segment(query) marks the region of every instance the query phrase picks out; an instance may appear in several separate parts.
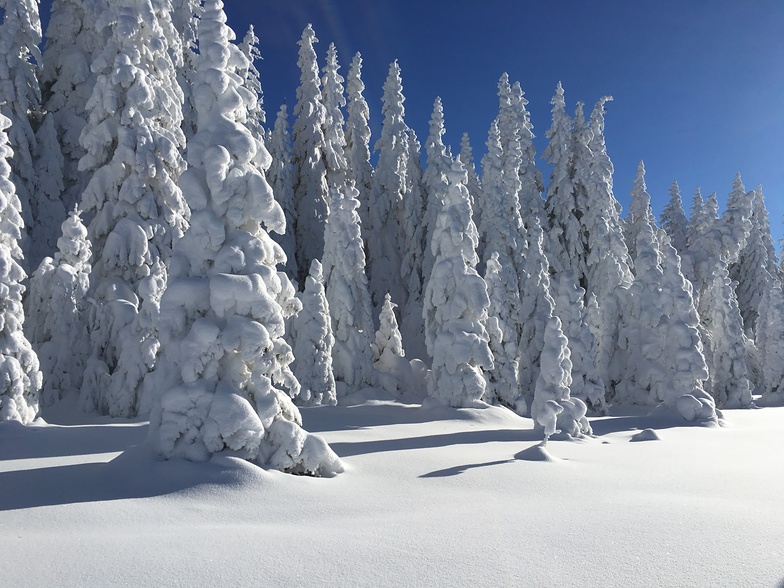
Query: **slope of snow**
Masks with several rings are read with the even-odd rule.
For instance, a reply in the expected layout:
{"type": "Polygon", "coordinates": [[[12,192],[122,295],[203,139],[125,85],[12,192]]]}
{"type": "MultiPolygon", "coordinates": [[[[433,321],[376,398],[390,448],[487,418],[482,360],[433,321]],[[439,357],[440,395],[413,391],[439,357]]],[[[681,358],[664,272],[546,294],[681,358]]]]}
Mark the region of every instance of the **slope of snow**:
{"type": "MultiPolygon", "coordinates": [[[[345,463],[346,472],[330,480],[300,477],[264,470],[232,457],[217,457],[204,464],[158,461],[145,444],[147,423],[101,420],[89,425],[0,424],[0,534],[3,538],[3,585],[14,586],[489,586],[776,586],[784,579],[783,434],[784,408],[726,412],[727,427],[678,426],[670,417],[635,415],[593,418],[594,436],[577,442],[551,439],[543,449],[530,421],[502,408],[467,409],[427,408],[384,400],[370,400],[360,405],[302,409],[305,428],[324,437],[345,463]],[[660,439],[653,443],[631,443],[643,437],[660,439]]],[[[52,420],[70,421],[65,412],[52,420]]]]}

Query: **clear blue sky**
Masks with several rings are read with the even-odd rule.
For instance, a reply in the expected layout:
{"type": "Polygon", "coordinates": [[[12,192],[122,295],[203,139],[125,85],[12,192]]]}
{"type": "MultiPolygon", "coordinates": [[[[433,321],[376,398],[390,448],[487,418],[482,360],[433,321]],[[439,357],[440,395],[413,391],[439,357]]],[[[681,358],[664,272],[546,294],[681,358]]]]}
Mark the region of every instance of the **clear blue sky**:
{"type": "Polygon", "coordinates": [[[477,156],[482,156],[488,128],[497,110],[496,83],[502,71],[520,81],[528,99],[539,153],[544,149],[544,134],[550,123],[550,101],[557,81],[563,82],[570,110],[579,99],[590,108],[601,95],[610,94],[606,130],[608,150],[615,165],[615,194],[625,208],[638,160],[645,160],[648,186],[657,215],[666,201],[669,184],[677,178],[687,211],[696,185],[707,195],[715,190],[723,207],[736,171],[741,173],[747,189],[763,184],[775,238],[780,238],[784,204],[784,5],[781,0],[599,0],[483,0],[275,0],[252,2],[227,1],[229,20],[240,38],[251,21],[256,28],[264,58],[260,65],[268,116],[273,116],[284,99],[292,106],[299,74],[296,64],[296,43],[306,23],[312,23],[320,42],[316,47],[321,62],[330,41],[337,46],[344,76],[353,53],[361,51],[374,134],[380,123],[380,92],[390,61],[398,59],[402,69],[408,123],[424,142],[434,97],[442,96],[447,132],[445,139],[456,151],[463,131],[468,131],[477,156]]]}
{"type": "Polygon", "coordinates": [[[615,195],[626,208],[638,160],[645,160],[648,188],[658,215],[673,179],[678,179],[687,211],[697,184],[706,196],[715,190],[723,207],[736,171],[741,173],[747,189],[763,184],[775,238],[781,237],[784,206],[784,2],[779,0],[420,0],[226,0],[229,23],[241,39],[250,23],[255,25],[264,59],[260,64],[268,118],[273,119],[282,101],[293,107],[299,76],[296,43],[307,23],[312,23],[320,42],[316,47],[321,64],[329,42],[336,42],[344,76],[354,52],[361,51],[375,142],[380,127],[381,88],[391,61],[398,58],[402,70],[408,123],[424,142],[435,96],[443,98],[448,142],[456,153],[463,130],[469,132],[479,163],[490,122],[497,112],[496,82],[504,70],[521,83],[528,99],[539,153],[545,148],[544,134],[550,123],[550,101],[557,81],[562,81],[570,110],[579,99],[590,108],[604,94],[616,98],[608,107],[606,131],[608,150],[615,166],[615,195]]]}

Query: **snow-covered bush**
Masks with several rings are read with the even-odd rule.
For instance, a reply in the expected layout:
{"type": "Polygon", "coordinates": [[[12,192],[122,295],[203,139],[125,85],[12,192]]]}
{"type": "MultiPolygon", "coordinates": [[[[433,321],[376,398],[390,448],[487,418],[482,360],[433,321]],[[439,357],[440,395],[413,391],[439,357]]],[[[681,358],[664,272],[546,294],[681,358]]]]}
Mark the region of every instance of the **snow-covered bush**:
{"type": "Polygon", "coordinates": [[[377,373],[377,384],[390,393],[401,393],[404,389],[404,385],[409,381],[411,368],[405,357],[402,338],[398,326],[394,311],[396,305],[391,301],[391,297],[387,293],[379,318],[379,327],[375,334],[375,339],[372,345],[373,357],[373,365],[377,373]]]}

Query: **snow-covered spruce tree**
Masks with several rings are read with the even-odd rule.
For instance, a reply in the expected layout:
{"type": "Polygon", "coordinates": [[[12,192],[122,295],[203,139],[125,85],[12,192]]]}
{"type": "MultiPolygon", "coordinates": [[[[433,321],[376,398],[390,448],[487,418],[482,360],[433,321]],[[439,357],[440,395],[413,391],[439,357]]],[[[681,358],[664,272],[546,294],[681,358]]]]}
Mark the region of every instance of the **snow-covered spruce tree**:
{"type": "Polygon", "coordinates": [[[685,214],[679,186],[674,180],[669,190],[669,201],[664,207],[660,218],[662,227],[670,237],[671,243],[681,257],[687,252],[688,246],[688,221],[685,214]]]}
{"type": "Polygon", "coordinates": [[[397,393],[402,392],[406,381],[406,374],[411,369],[405,358],[402,337],[400,333],[394,311],[396,305],[391,301],[391,297],[387,294],[379,318],[379,327],[376,332],[372,345],[373,357],[373,365],[376,371],[377,384],[390,393],[397,393]]]}
{"type": "Polygon", "coordinates": [[[470,142],[469,134],[465,131],[461,137],[460,150],[458,158],[466,170],[467,174],[467,186],[471,200],[470,201],[474,215],[474,221],[477,225],[479,221],[477,217],[477,200],[481,199],[481,187],[479,178],[477,174],[474,162],[473,151],[470,142]]]}
{"type": "Polygon", "coordinates": [[[584,304],[585,291],[577,285],[573,273],[564,271],[557,279],[557,289],[555,297],[555,313],[561,320],[562,333],[567,337],[572,365],[570,395],[581,399],[594,414],[606,414],[605,399],[605,384],[599,375],[595,364],[594,353],[596,344],[589,322],[588,311],[584,304]]]}
{"type": "Polygon", "coordinates": [[[326,117],[326,110],[322,102],[321,85],[316,54],[312,46],[317,40],[312,28],[309,24],[303,31],[299,46],[298,65],[301,71],[300,84],[296,92],[297,100],[294,110],[295,122],[293,128],[293,160],[295,172],[294,187],[296,210],[296,227],[298,282],[302,288],[313,259],[321,259],[323,252],[324,223],[328,214],[328,204],[327,163],[325,159],[325,144],[324,129],[326,117]]]}
{"type": "Polygon", "coordinates": [[[98,76],[87,107],[91,116],[80,137],[85,153],[78,166],[91,177],[82,197],[84,212],[92,216],[88,231],[95,259],[91,276],[91,297],[94,302],[89,321],[93,351],[87,365],[79,403],[84,410],[131,417],[150,408],[141,404],[146,374],[154,367],[159,347],[155,333],[159,300],[166,282],[166,266],[171,256],[172,244],[186,229],[189,209],[176,182],[185,166],[180,151],[185,141],[180,127],[182,95],[177,82],[170,43],[180,42],[173,36],[169,2],[152,4],[149,0],[123,0],[112,5],[100,15],[95,26],[109,31],[109,41],[92,65],[98,76]]]}
{"type": "Polygon", "coordinates": [[[699,313],[702,329],[708,342],[707,358],[710,375],[710,392],[719,408],[747,408],[752,406],[752,396],[746,357],[742,320],[726,263],[720,259],[708,289],[701,294],[699,302],[699,313]]]}
{"type": "Polygon", "coordinates": [[[89,322],[93,351],[86,367],[80,398],[81,409],[128,417],[150,409],[141,403],[147,374],[154,366],[160,345],[155,334],[159,301],[166,281],[166,265],[171,257],[172,243],[184,234],[190,212],[177,182],[185,164],[180,154],[185,139],[180,127],[182,95],[171,58],[170,43],[180,42],[171,33],[170,3],[145,0],[122,0],[114,3],[98,16],[96,27],[109,30],[109,41],[91,66],[98,76],[87,109],[91,116],[80,137],[85,152],[78,167],[91,177],[82,197],[83,211],[93,217],[87,229],[94,255],[91,283],[92,309],[89,322]]]}
{"type": "Polygon", "coordinates": [[[263,93],[260,75],[255,63],[263,58],[258,47],[259,39],[255,34],[254,26],[251,24],[239,47],[246,59],[245,65],[239,68],[237,73],[244,79],[244,87],[251,92],[251,101],[247,108],[247,119],[246,124],[255,137],[262,140],[265,134],[263,126],[266,122],[266,115],[263,105],[263,93]]]}
{"type": "Polygon", "coordinates": [[[76,208],[63,223],[58,241],[58,250],[53,257],[44,258],[30,281],[30,289],[27,297],[25,330],[38,356],[43,377],[43,387],[41,391],[41,406],[50,406],[67,395],[80,390],[86,361],[91,352],[86,321],[91,251],[86,229],[76,208]]]}
{"type": "MultiPolygon", "coordinates": [[[[37,219],[34,215],[34,201],[36,197],[36,181],[34,163],[36,144],[34,125],[40,123],[34,119],[40,116],[41,100],[38,78],[38,64],[42,63],[39,48],[42,35],[37,0],[3,0],[0,4],[4,14],[0,30],[0,52],[4,57],[0,62],[0,113],[11,120],[11,126],[7,131],[9,143],[12,150],[11,179],[15,185],[24,222],[22,239],[20,243],[25,257],[18,260],[29,274],[34,268],[29,265],[30,232],[37,219]]],[[[63,219],[59,217],[54,225],[54,229],[63,219]]]]}
{"type": "Polygon", "coordinates": [[[644,225],[654,226],[655,222],[645,181],[645,169],[644,164],[641,160],[638,164],[638,170],[633,185],[631,196],[629,211],[622,225],[626,244],[632,260],[637,260],[636,241],[638,236],[643,230],[644,225]]]}
{"type": "Polygon", "coordinates": [[[401,266],[403,236],[401,226],[402,211],[406,194],[406,167],[408,159],[408,128],[405,123],[400,69],[396,61],[391,64],[384,86],[382,113],[383,117],[381,135],[374,147],[379,156],[374,176],[369,206],[369,225],[367,235],[369,285],[373,304],[376,311],[380,307],[387,292],[403,306],[407,299],[405,286],[402,281],[401,266]]]}
{"type": "Polygon", "coordinates": [[[521,392],[530,408],[533,398],[535,385],[539,374],[541,353],[545,343],[545,332],[548,321],[553,316],[554,308],[548,269],[549,263],[543,248],[544,238],[543,231],[536,217],[532,217],[528,231],[528,245],[524,263],[522,283],[520,293],[520,306],[519,323],[521,327],[521,334],[518,346],[520,356],[518,376],[521,392]]]}
{"type": "Polygon", "coordinates": [[[97,75],[91,69],[93,58],[107,45],[109,30],[95,26],[95,16],[103,13],[106,8],[106,0],[52,0],[50,18],[46,31],[45,58],[40,78],[43,107],[53,118],[63,157],[63,173],[64,187],[61,197],[65,210],[71,210],[78,202],[90,176],[78,171],[78,163],[85,152],[78,139],[88,119],[87,104],[92,93],[97,75]]]}
{"type": "Polygon", "coordinates": [[[191,198],[192,224],[178,244],[171,265],[171,279],[162,300],[161,330],[165,351],[158,374],[159,394],[151,417],[150,436],[153,446],[166,458],[208,459],[211,455],[225,451],[267,467],[300,474],[331,475],[343,470],[339,460],[324,441],[302,430],[300,414],[283,387],[294,397],[300,388],[290,369],[291,350],[283,340],[284,316],[278,301],[286,277],[274,267],[283,260],[282,250],[271,239],[266,230],[284,231],[285,218],[262,172],[270,163],[269,153],[246,126],[245,93],[241,91],[242,78],[235,73],[246,57],[229,41],[234,38],[219,0],[207,0],[198,28],[199,57],[194,78],[194,103],[198,117],[196,132],[187,149],[189,168],[179,180],[191,198]]]}
{"type": "Polygon", "coordinates": [[[447,148],[442,141],[445,133],[443,106],[439,96],[435,100],[429,126],[429,134],[425,143],[426,163],[422,181],[425,194],[425,213],[422,222],[424,226],[425,249],[422,264],[422,272],[425,282],[431,274],[435,259],[435,253],[427,244],[432,243],[432,236],[435,230],[436,219],[443,207],[443,201],[448,184],[446,177],[452,165],[452,158],[447,152],[447,148]]]}
{"type": "Polygon", "coordinates": [[[423,272],[424,253],[427,249],[426,238],[426,227],[423,222],[425,206],[425,192],[423,184],[423,172],[421,162],[421,146],[414,131],[409,129],[408,144],[408,155],[406,169],[406,188],[403,204],[402,234],[405,240],[405,247],[401,264],[401,276],[407,291],[407,298],[402,314],[402,333],[406,347],[413,358],[425,358],[427,355],[422,317],[424,293],[426,278],[423,272]]]}
{"type": "Polygon", "coordinates": [[[329,306],[335,343],[332,350],[332,365],[339,396],[373,383],[371,347],[374,333],[370,298],[365,270],[365,258],[358,212],[359,205],[358,192],[352,185],[344,187],[345,193],[333,185],[329,217],[325,227],[325,245],[323,263],[326,294],[329,306]]]}
{"type": "Polygon", "coordinates": [[[773,281],[765,292],[761,303],[757,326],[756,341],[762,361],[763,369],[763,384],[761,405],[784,405],[784,295],[780,281],[773,281]]]}
{"type": "Polygon", "coordinates": [[[41,386],[41,376],[37,357],[23,332],[24,314],[22,299],[24,288],[22,281],[27,277],[20,264],[22,253],[19,243],[22,235],[23,223],[21,216],[21,206],[11,179],[10,162],[13,156],[6,131],[11,123],[10,118],[0,115],[0,422],[12,420],[27,424],[36,418],[38,411],[38,399],[41,386]]]}
{"type": "Polygon", "coordinates": [[[324,152],[327,169],[327,183],[330,193],[335,187],[342,190],[347,178],[347,162],[345,156],[346,141],[344,131],[345,124],[342,109],[346,104],[343,85],[344,79],[338,72],[337,51],[333,42],[328,47],[321,85],[322,89],[321,101],[324,106],[325,114],[323,131],[325,142],[324,152]]]}
{"type": "Polygon", "coordinates": [[[322,266],[318,260],[313,260],[308,278],[305,284],[305,289],[300,296],[302,301],[302,309],[295,317],[295,335],[293,371],[301,386],[299,401],[306,405],[335,405],[337,401],[336,382],[333,374],[332,363],[333,348],[335,341],[333,334],[328,301],[325,293],[322,266]]]}
{"type": "Polygon", "coordinates": [[[195,134],[196,120],[194,98],[191,88],[193,82],[192,75],[196,68],[197,34],[197,24],[202,12],[201,0],[171,0],[172,8],[171,19],[173,27],[181,39],[181,43],[172,45],[170,53],[177,72],[177,79],[183,95],[182,111],[183,115],[182,129],[187,141],[195,134]]]}
{"type": "MultiPolygon", "coordinates": [[[[619,330],[619,349],[616,361],[625,367],[616,388],[615,402],[647,405],[663,403],[680,411],[683,417],[690,421],[718,421],[713,401],[702,387],[708,375],[698,328],[699,322],[691,294],[691,285],[681,275],[677,254],[665,235],[665,243],[660,243],[652,217],[638,220],[634,225],[639,232],[636,236],[635,280],[625,294],[623,313],[619,330]]],[[[641,192],[645,181],[641,179],[641,192]]]]}
{"type": "Polygon", "coordinates": [[[428,394],[436,403],[454,407],[470,407],[484,395],[486,386],[482,371],[492,369],[493,363],[485,327],[489,302],[486,285],[475,269],[477,261],[476,250],[478,235],[472,220],[468,191],[465,185],[465,171],[459,161],[453,163],[447,175],[448,188],[444,196],[444,206],[436,220],[431,247],[436,261],[425,292],[424,313],[427,350],[433,359],[432,369],[428,376],[428,394]]]}
{"type": "Polygon", "coordinates": [[[281,247],[286,255],[285,270],[288,277],[292,280],[296,280],[298,276],[296,261],[296,242],[294,231],[296,224],[296,211],[294,198],[292,158],[286,107],[284,103],[278,112],[273,130],[269,134],[269,150],[272,160],[267,176],[274,193],[276,200],[283,209],[286,222],[285,232],[280,235],[276,234],[272,237],[281,247]]]}
{"type": "Polygon", "coordinates": [[[347,115],[345,133],[346,146],[345,151],[348,179],[353,181],[355,187],[359,192],[359,213],[362,229],[364,242],[367,243],[368,237],[367,233],[370,221],[369,206],[372,187],[373,168],[370,162],[370,143],[371,133],[369,125],[370,111],[363,94],[365,87],[361,78],[362,60],[360,53],[356,53],[351,63],[346,82],[347,104],[347,115]]]}
{"type": "Polygon", "coordinates": [[[767,211],[761,189],[759,187],[754,193],[754,207],[751,219],[751,230],[745,246],[738,256],[737,261],[730,266],[730,277],[736,284],[735,289],[745,331],[750,338],[754,337],[761,300],[767,290],[772,286],[772,282],[778,274],[777,265],[775,258],[771,264],[769,258],[771,253],[775,256],[771,238],[767,211]]]}
{"type": "Polygon", "coordinates": [[[529,113],[526,108],[527,102],[519,82],[515,82],[511,88],[511,107],[517,119],[517,131],[521,156],[519,169],[520,187],[519,198],[521,206],[521,213],[525,223],[532,216],[539,218],[540,223],[544,222],[544,202],[542,198],[543,182],[541,171],[535,165],[536,155],[533,141],[535,137],[529,113]]]}
{"type": "Polygon", "coordinates": [[[537,429],[543,430],[545,443],[553,433],[560,432],[577,438],[585,434],[589,435],[593,432],[586,417],[587,407],[581,399],[570,397],[571,373],[572,367],[567,339],[561,329],[560,319],[555,315],[548,319],[545,334],[545,342],[541,357],[541,369],[537,377],[533,401],[531,407],[531,416],[537,429]]]}
{"type": "Polygon", "coordinates": [[[497,219],[499,205],[504,201],[505,187],[503,172],[503,151],[500,141],[500,135],[497,119],[491,123],[486,144],[487,151],[482,158],[482,197],[476,200],[476,209],[474,215],[479,233],[479,244],[477,248],[477,254],[480,261],[492,255],[493,251],[486,251],[486,231],[492,229],[497,219]]]}
{"type": "Polygon", "coordinates": [[[519,353],[518,348],[519,335],[516,325],[517,317],[512,317],[513,310],[509,304],[509,300],[516,300],[519,306],[519,285],[516,273],[509,263],[506,267],[501,265],[498,252],[494,252],[487,261],[485,277],[490,304],[488,310],[487,331],[489,340],[488,344],[494,359],[493,368],[485,372],[487,386],[483,400],[491,404],[500,404],[509,408],[522,415],[527,414],[527,404],[519,385],[518,366],[519,353]]]}

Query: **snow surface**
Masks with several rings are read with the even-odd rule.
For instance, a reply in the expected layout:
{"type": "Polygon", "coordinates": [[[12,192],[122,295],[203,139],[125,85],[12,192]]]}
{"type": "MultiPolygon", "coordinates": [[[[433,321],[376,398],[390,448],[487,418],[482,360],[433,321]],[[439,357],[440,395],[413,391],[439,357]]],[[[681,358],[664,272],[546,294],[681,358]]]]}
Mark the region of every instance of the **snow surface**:
{"type": "MultiPolygon", "coordinates": [[[[300,477],[265,470],[231,457],[220,456],[200,465],[179,460],[159,461],[144,443],[148,424],[95,417],[93,424],[22,426],[14,422],[0,424],[0,534],[3,538],[2,586],[479,586],[733,586],[780,586],[784,575],[784,505],[781,500],[784,408],[726,411],[726,427],[679,426],[679,417],[627,415],[590,419],[595,436],[578,441],[550,440],[544,450],[530,420],[502,408],[432,409],[384,400],[379,391],[376,399],[352,406],[303,408],[304,427],[323,437],[342,458],[347,471],[332,479],[300,477]],[[653,443],[629,443],[650,429],[661,439],[653,443]]],[[[68,423],[84,417],[59,405],[50,412],[50,421],[68,423]]]]}

